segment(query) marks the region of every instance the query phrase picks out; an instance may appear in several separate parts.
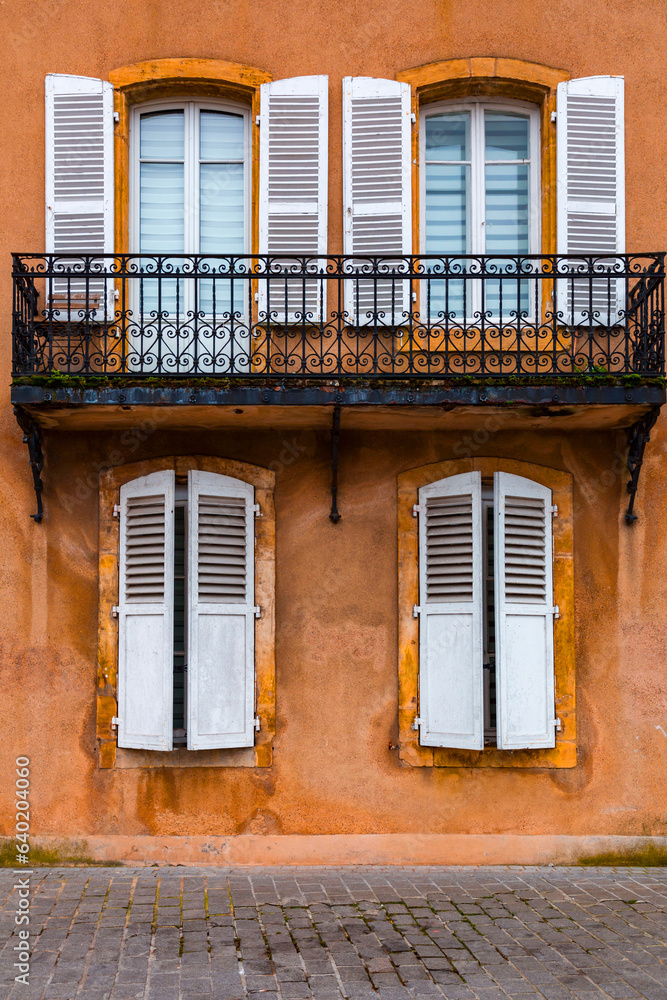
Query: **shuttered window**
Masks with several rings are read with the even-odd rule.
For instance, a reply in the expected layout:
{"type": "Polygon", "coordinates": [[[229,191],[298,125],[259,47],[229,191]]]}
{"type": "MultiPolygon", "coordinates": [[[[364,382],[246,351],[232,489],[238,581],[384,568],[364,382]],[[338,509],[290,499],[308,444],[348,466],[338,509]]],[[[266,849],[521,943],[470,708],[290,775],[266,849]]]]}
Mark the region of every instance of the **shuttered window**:
{"type": "Polygon", "coordinates": [[[466,473],[423,487],[419,492],[420,606],[415,610],[420,620],[420,741],[423,745],[482,750],[485,744],[507,749],[555,746],[555,705],[553,651],[552,521],[551,492],[544,486],[526,479],[499,472],[486,483],[478,473],[466,473]]]}
{"type": "Polygon", "coordinates": [[[158,472],[121,487],[119,579],[119,746],[168,751],[175,745],[185,745],[192,750],[254,745],[254,590],[254,491],[251,485],[229,477],[192,470],[186,484],[176,484],[173,471],[158,472]]]}

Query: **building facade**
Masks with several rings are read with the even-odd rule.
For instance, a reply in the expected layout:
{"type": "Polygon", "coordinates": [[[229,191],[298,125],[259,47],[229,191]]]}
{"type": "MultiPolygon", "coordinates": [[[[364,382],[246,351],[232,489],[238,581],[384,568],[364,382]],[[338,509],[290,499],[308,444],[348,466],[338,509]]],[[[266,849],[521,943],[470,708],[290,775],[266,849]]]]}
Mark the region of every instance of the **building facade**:
{"type": "MultiPolygon", "coordinates": [[[[2,364],[12,388],[3,412],[3,767],[12,775],[17,756],[31,758],[31,832],[36,858],[219,863],[523,863],[664,858],[667,850],[664,529],[663,479],[665,171],[661,54],[667,15],[641,0],[629,11],[597,2],[540,12],[524,0],[339,4],[222,2],[206,5],[129,2],[30,8],[20,0],[2,14],[8,49],[2,72],[6,181],[3,190],[2,364]]],[[[15,814],[7,781],[3,833],[12,838],[15,814]]]]}

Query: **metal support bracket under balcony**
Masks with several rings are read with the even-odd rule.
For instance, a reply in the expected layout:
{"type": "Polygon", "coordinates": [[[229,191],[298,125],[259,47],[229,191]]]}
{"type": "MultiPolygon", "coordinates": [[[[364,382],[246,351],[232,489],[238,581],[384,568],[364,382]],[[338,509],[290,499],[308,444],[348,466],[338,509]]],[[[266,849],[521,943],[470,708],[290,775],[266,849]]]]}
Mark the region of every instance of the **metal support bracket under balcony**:
{"type": "Polygon", "coordinates": [[[33,481],[37,504],[37,513],[30,515],[38,524],[43,518],[42,496],[43,484],[41,477],[41,472],[43,467],[42,436],[40,428],[36,422],[31,418],[25,410],[18,406],[14,406],[14,413],[19,426],[23,432],[23,443],[28,445],[29,457],[29,463],[32,469],[33,481]]]}
{"type": "Polygon", "coordinates": [[[628,509],[625,515],[626,524],[632,524],[637,520],[637,516],[634,512],[634,504],[646,445],[650,440],[650,433],[658,418],[661,408],[657,405],[647,412],[628,429],[628,451],[627,464],[631,479],[627,484],[627,488],[630,498],[628,509]]]}
{"type": "Polygon", "coordinates": [[[333,410],[332,429],[331,487],[331,511],[329,517],[331,521],[335,524],[341,519],[341,515],[338,510],[337,505],[338,479],[338,453],[340,426],[340,405],[335,405],[333,410]]]}

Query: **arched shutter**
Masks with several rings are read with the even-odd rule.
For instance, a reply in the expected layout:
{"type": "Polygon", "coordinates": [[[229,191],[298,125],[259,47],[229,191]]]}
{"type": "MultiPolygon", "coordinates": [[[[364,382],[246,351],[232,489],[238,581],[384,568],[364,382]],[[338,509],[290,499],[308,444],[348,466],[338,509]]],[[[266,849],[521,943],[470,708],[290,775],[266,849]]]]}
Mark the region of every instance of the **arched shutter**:
{"type": "MultiPolygon", "coordinates": [[[[328,76],[322,75],[274,81],[261,85],[260,151],[259,253],[273,255],[285,255],[285,265],[294,267],[294,256],[316,257],[327,254],[328,111],[328,76]]],[[[272,319],[284,319],[286,310],[291,321],[308,318],[316,321],[323,307],[323,283],[315,279],[272,280],[269,284],[261,278],[259,284],[260,319],[268,309],[272,319]]]]}
{"type": "MultiPolygon", "coordinates": [[[[113,88],[109,82],[92,78],[49,73],[45,82],[45,110],[46,252],[63,256],[65,265],[69,254],[76,257],[114,252],[114,229],[113,88]]],[[[49,291],[52,299],[67,297],[72,305],[79,299],[101,310],[113,311],[113,280],[84,279],[56,279],[49,291]]]]}
{"type": "Polygon", "coordinates": [[[188,574],[189,610],[188,633],[188,748],[192,750],[252,746],[254,741],[254,515],[254,490],[250,484],[226,476],[194,470],[188,474],[188,527],[189,539],[188,574]]]}
{"type": "Polygon", "coordinates": [[[420,605],[417,611],[420,621],[420,741],[423,745],[483,750],[483,634],[481,476],[478,471],[448,478],[419,489],[419,515],[420,605]]]}
{"type": "Polygon", "coordinates": [[[555,746],[555,704],[553,638],[552,529],[552,492],[545,486],[518,476],[497,472],[494,477],[495,545],[496,683],[497,695],[497,739],[499,748],[508,749],[550,747],[555,746]]]}
{"type": "MultiPolygon", "coordinates": [[[[372,258],[379,256],[411,254],[411,98],[409,85],[395,81],[362,77],[343,79],[343,95],[344,253],[372,258]]],[[[346,282],[345,307],[354,323],[380,322],[391,325],[401,321],[403,311],[409,308],[407,281],[375,281],[356,279],[346,282]]]]}
{"type": "MultiPolygon", "coordinates": [[[[557,85],[557,142],[558,254],[600,255],[611,266],[614,262],[614,255],[623,253],[625,248],[624,91],[623,77],[598,76],[567,81],[557,85]]],[[[625,282],[621,279],[601,277],[559,280],[558,308],[566,322],[582,323],[595,322],[610,325],[620,320],[619,311],[625,308],[625,282]]]]}
{"type": "Polygon", "coordinates": [[[167,470],[136,479],[122,486],[120,492],[119,606],[118,745],[122,747],[171,751],[173,734],[173,652],[174,472],[167,470]]]}

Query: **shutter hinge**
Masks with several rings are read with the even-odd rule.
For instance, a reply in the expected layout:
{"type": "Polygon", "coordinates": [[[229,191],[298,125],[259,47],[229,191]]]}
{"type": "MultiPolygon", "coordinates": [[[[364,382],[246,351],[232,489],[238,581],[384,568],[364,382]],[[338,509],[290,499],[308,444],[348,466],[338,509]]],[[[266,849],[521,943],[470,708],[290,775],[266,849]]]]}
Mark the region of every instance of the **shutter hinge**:
{"type": "Polygon", "coordinates": [[[260,717],[256,716],[253,721],[253,724],[256,731],[260,731],[260,717]]]}
{"type": "Polygon", "coordinates": [[[410,119],[413,124],[416,124],[417,118],[416,120],[416,115],[413,111],[410,116],[410,119]]]}
{"type": "Polygon", "coordinates": [[[261,607],[256,605],[253,609],[255,618],[259,619],[260,617],[261,619],[261,607]]]}
{"type": "Polygon", "coordinates": [[[259,504],[254,504],[253,506],[253,510],[256,518],[258,518],[262,516],[262,514],[261,509],[259,504]]]}
{"type": "Polygon", "coordinates": [[[119,606],[113,606],[111,610],[112,612],[112,616],[114,617],[118,617],[119,613],[119,606]]]}
{"type": "Polygon", "coordinates": [[[414,504],[412,509],[412,513],[413,517],[417,517],[419,513],[423,512],[424,507],[423,506],[423,505],[418,504],[414,504]]]}
{"type": "Polygon", "coordinates": [[[114,300],[117,301],[120,299],[120,291],[117,287],[114,290],[114,300]]]}
{"type": "Polygon", "coordinates": [[[556,123],[557,121],[557,113],[556,111],[552,111],[550,117],[550,119],[552,123],[556,123]]]}
{"type": "Polygon", "coordinates": [[[255,118],[255,125],[259,127],[261,123],[261,119],[260,115],[257,115],[255,118]]]}
{"type": "Polygon", "coordinates": [[[413,609],[413,616],[414,618],[418,618],[421,611],[422,610],[420,606],[414,604],[413,609]]]}
{"type": "Polygon", "coordinates": [[[552,725],[554,726],[557,731],[561,732],[562,730],[562,723],[560,718],[555,718],[557,719],[552,720],[552,725]]]}
{"type": "Polygon", "coordinates": [[[554,606],[552,610],[554,615],[555,620],[556,619],[560,619],[560,615],[559,606],[554,606]]]}
{"type": "Polygon", "coordinates": [[[558,505],[554,505],[550,507],[551,512],[554,517],[558,516],[558,505]]]}
{"type": "Polygon", "coordinates": [[[120,117],[119,112],[115,111],[113,113],[113,120],[115,124],[119,123],[120,119],[120,117]]]}
{"type": "Polygon", "coordinates": [[[417,293],[416,291],[412,291],[412,300],[413,302],[417,302],[417,293]]]}
{"type": "Polygon", "coordinates": [[[113,506],[113,516],[116,517],[120,517],[121,507],[118,503],[113,506]]]}
{"type": "Polygon", "coordinates": [[[111,728],[116,728],[118,727],[120,723],[120,719],[118,717],[114,716],[111,721],[111,728]]]}
{"type": "Polygon", "coordinates": [[[417,731],[421,725],[425,723],[425,720],[418,716],[414,720],[412,726],[412,730],[417,731]]]}

